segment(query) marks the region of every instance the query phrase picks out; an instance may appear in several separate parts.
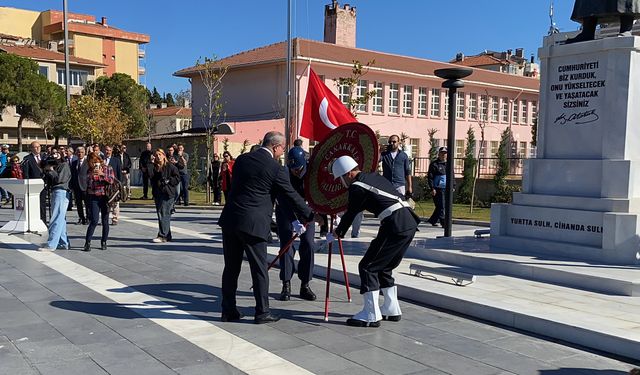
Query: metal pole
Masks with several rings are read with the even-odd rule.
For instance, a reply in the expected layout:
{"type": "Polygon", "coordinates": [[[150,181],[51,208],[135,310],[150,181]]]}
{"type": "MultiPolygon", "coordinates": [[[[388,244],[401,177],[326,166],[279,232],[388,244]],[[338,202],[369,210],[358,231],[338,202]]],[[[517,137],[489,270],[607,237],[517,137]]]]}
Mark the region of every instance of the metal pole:
{"type": "Polygon", "coordinates": [[[448,117],[447,150],[446,181],[445,198],[445,218],[444,237],[451,237],[452,225],[453,189],[454,191],[454,167],[455,145],[456,106],[457,88],[453,87],[449,87],[449,101],[448,105],[449,115],[448,117]]]}
{"type": "Polygon", "coordinates": [[[291,7],[292,5],[291,0],[288,0],[287,13],[287,48],[286,71],[287,80],[286,97],[285,126],[285,151],[289,149],[290,144],[291,132],[291,55],[292,51],[291,26],[291,7]]]}
{"type": "Polygon", "coordinates": [[[68,31],[67,4],[67,0],[63,0],[63,7],[64,29],[64,45],[65,53],[64,51],[65,57],[65,77],[66,99],[66,105],[69,106],[70,104],[70,78],[69,55],[69,44],[68,31]]]}

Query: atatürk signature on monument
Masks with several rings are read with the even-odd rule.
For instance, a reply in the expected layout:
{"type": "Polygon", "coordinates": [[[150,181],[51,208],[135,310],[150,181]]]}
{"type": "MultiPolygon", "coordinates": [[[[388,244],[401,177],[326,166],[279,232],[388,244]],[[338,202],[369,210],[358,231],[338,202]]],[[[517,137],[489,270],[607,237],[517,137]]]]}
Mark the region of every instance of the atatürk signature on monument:
{"type": "Polygon", "coordinates": [[[566,112],[562,114],[555,119],[554,124],[558,124],[563,125],[573,123],[577,125],[587,124],[593,122],[597,121],[599,119],[599,115],[596,113],[596,109],[593,109],[586,111],[567,115],[566,112]]]}

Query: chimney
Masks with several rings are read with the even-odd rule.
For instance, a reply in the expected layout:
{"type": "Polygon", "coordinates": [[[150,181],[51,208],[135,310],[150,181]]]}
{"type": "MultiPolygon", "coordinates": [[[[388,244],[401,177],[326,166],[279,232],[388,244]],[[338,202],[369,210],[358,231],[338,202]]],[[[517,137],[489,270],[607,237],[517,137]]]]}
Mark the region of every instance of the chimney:
{"type": "Polygon", "coordinates": [[[510,58],[512,55],[512,51],[513,53],[512,49],[508,49],[506,53],[507,59],[511,59],[510,58]]]}
{"type": "Polygon", "coordinates": [[[167,108],[167,103],[163,102],[162,101],[160,109],[161,108],[167,108]]]}
{"type": "Polygon", "coordinates": [[[190,99],[186,99],[185,97],[183,107],[186,108],[190,108],[191,102],[190,104],[190,99]]]}
{"type": "Polygon", "coordinates": [[[324,32],[324,42],[350,47],[356,47],[356,8],[346,3],[342,9],[337,0],[332,0],[331,4],[325,5],[324,32]]]}
{"type": "Polygon", "coordinates": [[[533,63],[535,62],[535,58],[533,54],[532,54],[530,58],[530,62],[533,63]]]}
{"type": "Polygon", "coordinates": [[[460,53],[457,53],[456,58],[456,62],[459,62],[464,61],[465,56],[464,55],[461,51],[460,53]]]}
{"type": "Polygon", "coordinates": [[[524,56],[524,49],[522,48],[516,48],[515,53],[516,57],[523,58],[524,56]]]}
{"type": "Polygon", "coordinates": [[[156,109],[158,108],[157,104],[149,104],[149,108],[152,109],[156,109]]]}
{"type": "Polygon", "coordinates": [[[107,17],[101,17],[101,23],[103,26],[107,26],[107,17]]]}

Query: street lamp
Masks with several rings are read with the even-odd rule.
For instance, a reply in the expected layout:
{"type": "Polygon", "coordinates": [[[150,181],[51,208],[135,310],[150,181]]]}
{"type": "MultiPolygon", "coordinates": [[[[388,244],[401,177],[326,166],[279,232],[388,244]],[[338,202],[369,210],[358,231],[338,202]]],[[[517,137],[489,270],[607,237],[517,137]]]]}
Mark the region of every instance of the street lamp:
{"type": "Polygon", "coordinates": [[[457,89],[464,87],[464,83],[461,79],[473,74],[473,69],[460,67],[461,68],[447,68],[435,70],[434,74],[440,78],[445,79],[441,87],[448,89],[449,101],[448,105],[449,114],[448,118],[447,149],[446,183],[445,194],[445,214],[444,237],[451,237],[452,223],[453,192],[454,178],[454,166],[455,140],[456,110],[457,89]]]}

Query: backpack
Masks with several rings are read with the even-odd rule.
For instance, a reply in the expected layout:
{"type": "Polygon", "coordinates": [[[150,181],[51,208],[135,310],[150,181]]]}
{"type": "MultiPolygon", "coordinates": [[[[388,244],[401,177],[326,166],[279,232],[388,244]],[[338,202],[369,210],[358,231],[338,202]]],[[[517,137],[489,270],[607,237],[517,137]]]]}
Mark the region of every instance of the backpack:
{"type": "Polygon", "coordinates": [[[108,199],[108,205],[112,207],[116,205],[118,202],[122,201],[124,196],[123,189],[124,189],[122,183],[118,179],[114,177],[113,182],[105,186],[105,194],[108,199]]]}

